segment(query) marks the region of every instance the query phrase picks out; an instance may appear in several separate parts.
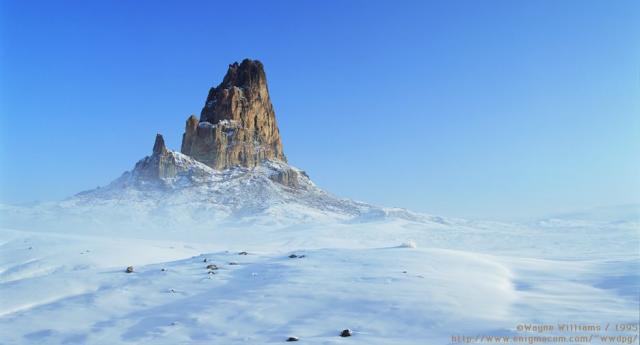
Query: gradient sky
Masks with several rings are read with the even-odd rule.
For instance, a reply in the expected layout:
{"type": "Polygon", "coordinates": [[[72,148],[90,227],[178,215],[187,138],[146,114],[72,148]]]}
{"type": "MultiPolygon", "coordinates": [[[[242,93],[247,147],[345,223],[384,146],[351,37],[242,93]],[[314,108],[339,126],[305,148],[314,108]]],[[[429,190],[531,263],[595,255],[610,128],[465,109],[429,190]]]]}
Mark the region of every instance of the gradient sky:
{"type": "Polygon", "coordinates": [[[248,57],[263,61],[289,163],[306,170],[317,184],[335,194],[386,206],[397,206],[439,215],[499,219],[527,218],[594,207],[640,202],[640,1],[580,1],[243,1],[45,1],[2,1],[0,9],[0,203],[60,199],[113,180],[151,151],[156,132],[161,132],[171,148],[178,149],[187,116],[200,113],[209,88],[220,83],[229,63],[248,57]]]}

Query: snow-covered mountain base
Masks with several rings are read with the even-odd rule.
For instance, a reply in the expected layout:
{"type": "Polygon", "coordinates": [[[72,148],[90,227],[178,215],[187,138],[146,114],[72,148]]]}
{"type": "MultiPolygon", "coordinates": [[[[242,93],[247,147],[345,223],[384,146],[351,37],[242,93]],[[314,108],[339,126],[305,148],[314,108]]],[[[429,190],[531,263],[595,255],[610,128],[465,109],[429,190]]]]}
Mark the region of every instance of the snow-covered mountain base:
{"type": "Polygon", "coordinates": [[[48,230],[68,231],[112,233],[114,228],[126,228],[132,231],[152,234],[177,232],[182,235],[195,229],[210,230],[221,227],[264,226],[280,226],[331,221],[366,222],[391,216],[426,221],[429,217],[400,209],[383,208],[334,196],[317,187],[309,178],[305,172],[279,161],[265,161],[260,165],[251,169],[238,166],[220,171],[211,168],[185,155],[168,150],[162,157],[156,154],[141,159],[132,171],[127,172],[107,186],[80,193],[62,202],[41,203],[27,207],[0,204],[0,214],[6,227],[48,230]]]}

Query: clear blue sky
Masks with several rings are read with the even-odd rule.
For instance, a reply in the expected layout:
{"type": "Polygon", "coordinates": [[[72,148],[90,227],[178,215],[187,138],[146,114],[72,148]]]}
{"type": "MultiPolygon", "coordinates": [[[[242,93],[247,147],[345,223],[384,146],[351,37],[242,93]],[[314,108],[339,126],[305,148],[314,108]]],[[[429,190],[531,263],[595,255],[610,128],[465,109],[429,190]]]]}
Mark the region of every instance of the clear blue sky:
{"type": "Polygon", "coordinates": [[[0,142],[0,202],[59,199],[109,182],[150,152],[156,132],[164,134],[169,146],[177,150],[187,115],[199,113],[210,87],[219,84],[229,63],[248,57],[263,61],[289,162],[307,171],[317,184],[336,194],[382,205],[403,207],[435,214],[466,217],[508,219],[539,216],[594,207],[640,202],[640,1],[291,1],[2,1],[0,23],[0,142]]]}

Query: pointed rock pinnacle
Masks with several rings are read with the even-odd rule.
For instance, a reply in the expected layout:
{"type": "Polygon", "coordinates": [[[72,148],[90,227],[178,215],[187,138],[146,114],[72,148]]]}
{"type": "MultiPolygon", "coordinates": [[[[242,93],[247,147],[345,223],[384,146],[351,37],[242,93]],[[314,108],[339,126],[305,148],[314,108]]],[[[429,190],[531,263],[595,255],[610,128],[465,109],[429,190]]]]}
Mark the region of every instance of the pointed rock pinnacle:
{"type": "Polygon", "coordinates": [[[153,149],[153,155],[165,155],[168,151],[165,145],[165,143],[162,135],[157,133],[153,149]]]}

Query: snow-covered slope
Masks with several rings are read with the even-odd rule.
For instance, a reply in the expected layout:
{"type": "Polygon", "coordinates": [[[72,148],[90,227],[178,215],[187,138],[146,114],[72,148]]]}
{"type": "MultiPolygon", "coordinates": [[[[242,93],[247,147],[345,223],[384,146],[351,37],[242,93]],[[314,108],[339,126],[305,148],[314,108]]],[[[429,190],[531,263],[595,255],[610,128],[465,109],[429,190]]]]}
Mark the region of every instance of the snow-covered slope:
{"type": "MultiPolygon", "coordinates": [[[[535,228],[491,222],[424,223],[395,218],[363,223],[321,223],[281,227],[221,227],[207,231],[184,231],[178,236],[168,232],[156,233],[153,239],[140,239],[142,233],[115,228],[106,235],[0,230],[0,344],[281,344],[290,336],[297,336],[306,344],[452,344],[452,336],[541,336],[537,333],[522,331],[518,325],[570,323],[604,326],[637,322],[640,286],[637,224],[611,224],[609,228],[535,228]],[[342,340],[338,335],[345,327],[355,331],[352,338],[342,340]],[[124,273],[128,265],[134,265],[135,273],[124,273]]],[[[629,344],[638,343],[633,332],[601,331],[598,336],[626,336],[629,344]]],[[[560,332],[556,330],[543,336],[590,334],[595,332],[560,332]]]]}
{"type": "Polygon", "coordinates": [[[148,156],[138,162],[133,170],[125,173],[107,186],[80,193],[61,202],[42,203],[25,207],[10,205],[0,205],[0,218],[4,227],[34,229],[55,229],[68,231],[72,229],[110,232],[115,227],[133,229],[139,231],[183,231],[187,229],[213,229],[219,226],[243,226],[249,224],[256,226],[283,226],[311,222],[355,222],[370,221],[393,217],[422,221],[430,221],[431,217],[399,209],[387,209],[334,196],[317,187],[309,178],[305,172],[279,161],[266,161],[254,168],[236,167],[220,171],[211,168],[189,157],[169,150],[163,160],[171,162],[172,174],[158,175],[158,156],[148,156]],[[284,179],[288,184],[280,183],[284,179]]]}
{"type": "Polygon", "coordinates": [[[285,205],[288,211],[284,216],[298,218],[321,215],[343,219],[366,215],[373,212],[379,212],[383,209],[366,204],[339,198],[329,194],[317,187],[309,178],[306,173],[283,162],[266,160],[256,167],[251,169],[238,166],[220,171],[212,169],[178,152],[169,152],[178,164],[178,174],[174,177],[151,180],[136,169],[125,174],[105,188],[85,192],[75,196],[79,203],[89,201],[122,199],[124,194],[133,201],[152,200],[158,204],[171,204],[171,206],[185,202],[192,203],[194,208],[208,208],[212,217],[219,219],[230,217],[241,218],[253,215],[272,212],[280,206],[285,205]],[[282,176],[295,180],[292,187],[277,182],[282,176]]]}

